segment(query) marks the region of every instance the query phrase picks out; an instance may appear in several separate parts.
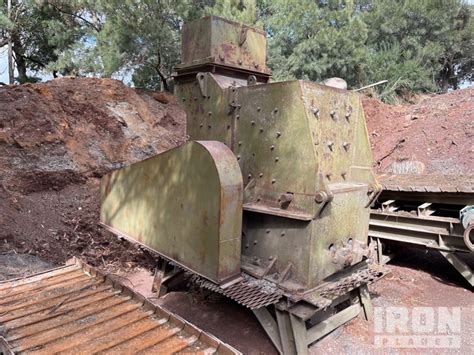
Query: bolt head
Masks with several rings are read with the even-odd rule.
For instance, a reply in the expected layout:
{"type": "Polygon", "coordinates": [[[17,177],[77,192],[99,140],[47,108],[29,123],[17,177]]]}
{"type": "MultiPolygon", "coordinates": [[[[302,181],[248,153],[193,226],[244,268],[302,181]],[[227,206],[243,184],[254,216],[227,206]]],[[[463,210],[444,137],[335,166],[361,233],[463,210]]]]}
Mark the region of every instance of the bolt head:
{"type": "Polygon", "coordinates": [[[315,201],[320,204],[320,203],[324,202],[327,198],[327,194],[324,191],[320,191],[316,193],[315,197],[315,201]]]}

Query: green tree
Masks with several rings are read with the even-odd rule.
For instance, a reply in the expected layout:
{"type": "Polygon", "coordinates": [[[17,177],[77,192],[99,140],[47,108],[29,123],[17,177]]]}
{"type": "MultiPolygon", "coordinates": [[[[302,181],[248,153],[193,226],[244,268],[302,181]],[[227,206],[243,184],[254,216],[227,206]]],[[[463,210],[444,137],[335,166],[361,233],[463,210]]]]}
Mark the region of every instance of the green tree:
{"type": "Polygon", "coordinates": [[[167,0],[163,1],[149,0],[105,0],[101,2],[100,8],[106,20],[102,29],[97,36],[97,46],[103,65],[103,72],[105,76],[110,76],[114,73],[125,70],[131,72],[133,82],[136,86],[157,89],[168,89],[167,80],[171,74],[174,66],[180,61],[180,31],[184,22],[202,16],[202,12],[206,4],[187,0],[167,0]]]}
{"type": "Polygon", "coordinates": [[[369,29],[367,44],[371,54],[371,62],[368,68],[368,80],[380,80],[380,73],[383,68],[389,68],[386,78],[394,82],[398,82],[401,86],[396,90],[429,91],[436,91],[436,84],[440,86],[443,91],[447,90],[450,84],[456,88],[460,82],[472,75],[473,41],[473,30],[470,9],[459,0],[378,0],[364,2],[364,9],[363,18],[369,29]]]}
{"type": "Polygon", "coordinates": [[[269,51],[269,65],[273,70],[274,76],[279,79],[287,79],[294,78],[320,81],[329,77],[338,76],[347,80],[350,85],[355,86],[365,82],[365,64],[367,60],[367,51],[365,44],[367,37],[367,27],[358,15],[353,1],[276,0],[266,4],[265,13],[262,20],[268,33],[269,51]]]}
{"type": "Polygon", "coordinates": [[[241,22],[247,24],[255,24],[257,19],[257,5],[256,0],[216,0],[212,5],[205,8],[205,13],[209,15],[215,15],[223,17],[234,21],[241,22]]]}
{"type": "MultiPolygon", "coordinates": [[[[45,1],[23,0],[12,0],[12,19],[6,19],[6,0],[1,0],[0,3],[0,44],[5,44],[7,37],[7,31],[10,31],[12,40],[15,64],[18,74],[17,80],[21,83],[34,80],[36,79],[28,76],[28,71],[35,72],[45,70],[50,62],[55,62],[58,58],[57,53],[66,47],[71,45],[79,38],[74,30],[78,27],[75,18],[57,11],[51,6],[52,2],[45,1]],[[51,25],[56,22],[63,24],[61,31],[51,25]],[[62,38],[61,42],[55,41],[58,36],[62,38]]],[[[74,12],[77,10],[67,5],[69,11],[74,12]]],[[[54,70],[52,75],[57,76],[54,70]]]]}

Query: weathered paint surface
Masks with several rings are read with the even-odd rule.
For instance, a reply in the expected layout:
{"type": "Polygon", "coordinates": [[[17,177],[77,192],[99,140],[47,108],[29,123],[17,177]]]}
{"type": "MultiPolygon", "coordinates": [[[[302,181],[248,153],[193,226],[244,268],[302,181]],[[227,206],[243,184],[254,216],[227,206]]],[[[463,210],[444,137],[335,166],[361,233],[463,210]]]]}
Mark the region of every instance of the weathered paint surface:
{"type": "Polygon", "coordinates": [[[264,31],[214,16],[210,16],[205,18],[185,24],[183,28],[182,37],[182,62],[176,69],[181,69],[207,63],[238,68],[243,70],[268,74],[269,70],[266,67],[266,40],[264,31]]]}
{"type": "Polygon", "coordinates": [[[218,282],[238,272],[238,259],[242,258],[242,268],[247,272],[260,275],[292,292],[301,292],[318,286],[324,279],[362,260],[366,254],[369,207],[379,188],[371,169],[372,159],[363,111],[358,95],[347,91],[303,81],[294,81],[259,84],[253,76],[247,79],[243,75],[252,71],[256,76],[265,74],[265,35],[261,32],[214,16],[186,25],[183,35],[183,63],[177,67],[176,96],[187,113],[187,133],[192,141],[219,141],[231,163],[219,170],[221,155],[198,154],[190,150],[192,143],[112,174],[104,182],[102,218],[105,223],[208,278],[218,282]],[[105,186],[117,185],[110,197],[105,186]],[[214,165],[220,173],[212,174],[214,165]],[[223,230],[233,230],[229,237],[223,230]]]}
{"type": "Polygon", "coordinates": [[[178,82],[176,93],[187,113],[187,128],[190,139],[218,139],[230,147],[237,158],[244,181],[244,210],[242,248],[245,270],[270,268],[267,275],[286,289],[297,290],[312,288],[328,276],[360,261],[368,251],[361,250],[366,246],[369,215],[368,203],[378,187],[371,168],[372,159],[362,107],[357,94],[304,81],[293,81],[254,85],[222,75],[204,72],[197,74],[196,81],[178,82]]]}
{"type": "Polygon", "coordinates": [[[194,141],[146,160],[115,171],[103,178],[101,185],[101,222],[120,233],[153,249],[199,274],[217,283],[223,282],[240,274],[240,261],[242,206],[242,181],[239,167],[233,154],[223,143],[214,141],[198,142],[194,141]]]}

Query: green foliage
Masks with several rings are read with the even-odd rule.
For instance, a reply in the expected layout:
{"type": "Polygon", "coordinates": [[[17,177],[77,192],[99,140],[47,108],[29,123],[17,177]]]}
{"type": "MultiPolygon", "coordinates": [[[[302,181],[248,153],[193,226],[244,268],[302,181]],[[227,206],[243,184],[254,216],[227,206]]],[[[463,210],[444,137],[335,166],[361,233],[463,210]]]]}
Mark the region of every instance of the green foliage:
{"type": "Polygon", "coordinates": [[[191,0],[166,1],[144,0],[139,2],[132,0],[108,0],[102,2],[101,9],[106,19],[104,26],[97,37],[97,42],[104,69],[104,75],[109,76],[122,69],[134,70],[133,79],[134,84],[147,87],[157,88],[157,83],[161,83],[166,90],[166,80],[171,74],[173,66],[179,62],[180,54],[180,31],[183,21],[196,16],[201,13],[191,6],[191,0]]]}
{"type": "Polygon", "coordinates": [[[10,28],[12,24],[11,23],[8,18],[6,12],[6,10],[3,5],[2,7],[0,4],[0,31],[6,30],[10,28]]]}
{"type": "Polygon", "coordinates": [[[391,69],[386,78],[394,82],[398,76],[406,84],[406,88],[415,91],[435,91],[438,83],[445,92],[449,82],[455,86],[468,77],[468,73],[472,71],[472,59],[474,55],[472,48],[473,35],[472,18],[468,7],[458,0],[378,0],[364,3],[369,3],[368,11],[362,13],[364,21],[370,29],[367,44],[375,57],[368,69],[368,78],[374,81],[381,69],[377,65],[388,65],[391,69]],[[463,68],[458,67],[459,62],[465,62],[463,68]],[[390,53],[395,58],[386,58],[390,53]]]}
{"type": "MultiPolygon", "coordinates": [[[[81,10],[74,6],[73,2],[47,1],[27,0],[12,0],[11,18],[6,20],[0,20],[6,26],[0,26],[0,42],[6,41],[8,31],[11,35],[15,63],[19,75],[17,81],[21,83],[38,81],[38,77],[28,76],[27,71],[35,73],[48,70],[49,63],[59,60],[58,53],[73,45],[81,38],[81,27],[77,17],[81,10]],[[62,11],[58,11],[58,4],[62,5],[62,11]]],[[[6,18],[6,0],[1,0],[0,5],[3,14],[2,18],[6,18]]]]}
{"type": "Polygon", "coordinates": [[[134,86],[156,89],[165,89],[173,67],[180,61],[180,32],[184,22],[212,14],[264,28],[268,33],[268,62],[276,79],[306,79],[317,81],[336,76],[346,79],[351,87],[358,87],[388,78],[389,84],[376,88],[385,100],[392,100],[397,95],[412,91],[419,92],[445,91],[449,88],[457,88],[461,82],[473,79],[474,35],[472,8],[459,0],[158,0],[13,0],[14,16],[9,20],[6,15],[6,0],[0,0],[0,44],[5,42],[7,30],[13,34],[15,59],[21,82],[28,80],[27,71],[110,77],[131,79],[134,86]]]}
{"type": "Polygon", "coordinates": [[[208,15],[215,15],[223,17],[231,20],[248,24],[255,24],[257,19],[257,7],[256,0],[216,0],[214,4],[205,8],[205,13],[208,15]]]}
{"type": "Polygon", "coordinates": [[[320,81],[329,77],[337,76],[345,78],[351,85],[358,85],[365,82],[365,73],[364,69],[367,58],[367,50],[364,44],[367,38],[367,30],[366,26],[354,10],[353,1],[346,1],[342,2],[334,1],[319,2],[310,0],[277,0],[270,3],[266,17],[263,21],[269,34],[269,65],[274,71],[275,77],[279,79],[301,78],[316,81],[320,81]]]}

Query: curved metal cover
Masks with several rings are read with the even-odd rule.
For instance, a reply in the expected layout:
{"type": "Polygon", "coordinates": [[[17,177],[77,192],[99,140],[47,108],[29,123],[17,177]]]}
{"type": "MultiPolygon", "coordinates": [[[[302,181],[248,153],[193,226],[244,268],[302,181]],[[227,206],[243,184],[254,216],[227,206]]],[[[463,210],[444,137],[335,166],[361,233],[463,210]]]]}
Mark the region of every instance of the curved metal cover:
{"type": "Polygon", "coordinates": [[[112,172],[103,178],[101,184],[101,222],[120,234],[144,245],[200,275],[216,283],[223,283],[240,276],[241,229],[242,221],[242,178],[239,166],[233,152],[222,143],[215,141],[193,141],[143,161],[112,172]]]}

